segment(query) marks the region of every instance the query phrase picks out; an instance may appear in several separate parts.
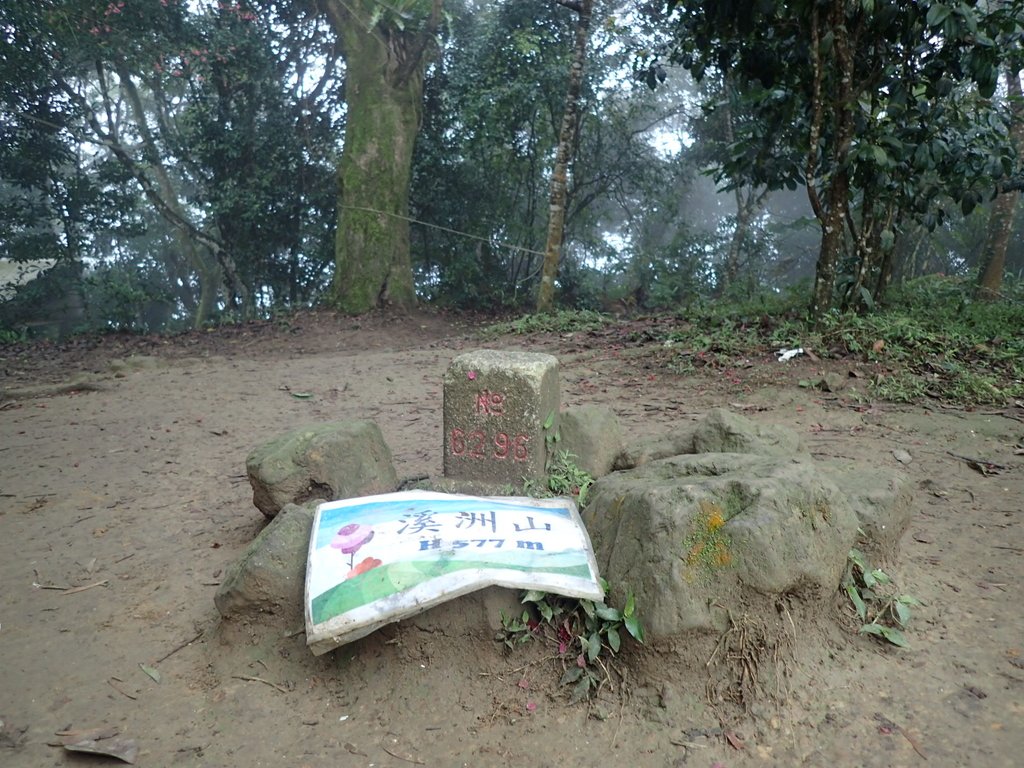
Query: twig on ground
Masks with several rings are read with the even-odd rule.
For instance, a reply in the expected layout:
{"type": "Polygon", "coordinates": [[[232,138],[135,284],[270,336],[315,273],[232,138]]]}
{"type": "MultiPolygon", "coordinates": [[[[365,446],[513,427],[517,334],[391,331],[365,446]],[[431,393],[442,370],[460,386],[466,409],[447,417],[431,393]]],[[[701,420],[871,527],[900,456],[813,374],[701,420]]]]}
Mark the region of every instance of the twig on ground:
{"type": "Polygon", "coordinates": [[[414,758],[404,756],[397,753],[382,745],[381,748],[388,754],[397,759],[407,762],[420,765],[425,764],[424,761],[414,758]]]}
{"type": "Polygon", "coordinates": [[[189,646],[194,642],[198,640],[203,636],[204,632],[200,631],[193,637],[177,646],[160,658],[155,661],[154,664],[159,664],[178,652],[189,646]]]}
{"type": "Polygon", "coordinates": [[[232,675],[233,678],[245,681],[262,683],[275,689],[282,693],[287,693],[291,692],[287,688],[262,678],[251,676],[232,675]]]}
{"type": "Polygon", "coordinates": [[[105,579],[91,584],[76,587],[72,587],[65,589],[61,592],[61,595],[69,595],[85,591],[96,587],[108,585],[109,579],[105,579]]]}
{"type": "Polygon", "coordinates": [[[986,468],[1004,470],[1010,468],[1005,465],[999,464],[989,460],[961,455],[947,450],[947,454],[955,458],[968,463],[980,465],[986,468]]]}
{"type": "Polygon", "coordinates": [[[111,678],[106,681],[112,688],[126,697],[132,700],[137,700],[138,697],[134,695],[129,693],[118,686],[115,681],[123,682],[116,678],[111,678]]]}
{"type": "Polygon", "coordinates": [[[904,737],[910,744],[917,754],[923,759],[927,760],[927,757],[918,742],[908,733],[906,729],[896,723],[895,727],[904,737]]]}

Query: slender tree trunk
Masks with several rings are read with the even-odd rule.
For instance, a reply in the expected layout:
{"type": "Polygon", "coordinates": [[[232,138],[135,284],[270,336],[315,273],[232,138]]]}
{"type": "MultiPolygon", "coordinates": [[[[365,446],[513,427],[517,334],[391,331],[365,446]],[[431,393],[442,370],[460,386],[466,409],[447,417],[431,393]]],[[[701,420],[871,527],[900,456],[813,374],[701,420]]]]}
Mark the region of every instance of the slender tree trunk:
{"type": "MultiPolygon", "coordinates": [[[[827,188],[825,206],[820,205],[816,192],[811,197],[812,207],[822,225],[822,239],[816,269],[810,312],[813,321],[819,325],[832,307],[836,274],[845,236],[845,224],[849,201],[849,184],[848,159],[854,131],[851,97],[851,86],[854,66],[852,44],[845,20],[845,4],[840,0],[833,0],[830,10],[829,28],[833,36],[833,49],[838,65],[837,100],[838,107],[833,117],[836,137],[831,166],[834,170],[827,188]]],[[[810,153],[815,154],[821,123],[821,83],[820,50],[818,46],[817,9],[813,18],[813,55],[815,59],[815,75],[814,91],[816,99],[812,124],[810,153]]],[[[813,188],[813,177],[807,179],[809,194],[813,188]]],[[[807,168],[814,169],[815,165],[809,159],[807,168]]]]}
{"type": "Polygon", "coordinates": [[[822,237],[816,269],[811,308],[811,316],[815,323],[820,323],[832,307],[834,287],[839,261],[845,234],[845,211],[849,195],[849,186],[846,170],[839,170],[833,177],[827,196],[827,209],[823,226],[822,237]]]}
{"type": "Polygon", "coordinates": [[[753,187],[740,188],[736,187],[735,194],[737,207],[736,224],[726,256],[725,267],[719,294],[723,294],[731,286],[735,283],[740,271],[740,257],[750,232],[750,226],[759,203],[753,187]]]}
{"type": "Polygon", "coordinates": [[[573,60],[570,71],[567,97],[560,132],[556,158],[551,181],[547,240],[537,301],[537,311],[546,313],[554,310],[554,284],[557,276],[564,234],[566,211],[568,165],[573,152],[579,119],[579,106],[592,12],[593,0],[555,0],[560,4],[577,12],[579,17],[575,35],[573,60]]]}
{"type": "MultiPolygon", "coordinates": [[[[995,200],[990,217],[982,260],[983,267],[979,275],[976,293],[978,299],[990,301],[998,298],[1001,291],[1007,251],[1020,196],[1018,189],[1001,193],[995,200]]],[[[1020,80],[1020,73],[1010,68],[1005,73],[1011,112],[1010,138],[1017,150],[1018,156],[1024,156],[1024,101],[1020,80]]]]}
{"type": "Polygon", "coordinates": [[[125,94],[133,112],[134,118],[143,142],[143,154],[156,181],[158,189],[166,207],[174,215],[169,220],[172,225],[174,236],[182,252],[196,272],[200,289],[200,298],[192,325],[198,329],[211,319],[215,309],[218,292],[224,274],[213,255],[204,252],[202,247],[190,234],[187,228],[180,222],[190,222],[157,149],[140,96],[126,67],[122,65],[118,69],[121,89],[125,94]]]}
{"type": "Polygon", "coordinates": [[[338,218],[332,303],[343,312],[356,315],[379,307],[411,308],[416,302],[410,253],[409,214],[409,189],[414,142],[421,122],[424,68],[441,16],[442,0],[433,0],[430,16],[418,29],[411,20],[406,32],[388,19],[388,8],[371,0],[328,0],[325,8],[337,34],[346,64],[345,99],[347,110],[344,146],[338,168],[338,218]]]}
{"type": "MultiPolygon", "coordinates": [[[[734,284],[739,274],[740,264],[740,257],[749,234],[751,221],[760,205],[760,200],[753,186],[738,187],[734,191],[737,211],[736,216],[736,225],[726,255],[724,269],[720,285],[717,292],[722,295],[734,284]]],[[[724,107],[726,141],[731,145],[735,140],[734,127],[734,114],[732,107],[734,91],[730,74],[727,70],[723,75],[724,107]]]]}
{"type": "MultiPolygon", "coordinates": [[[[220,244],[193,224],[185,211],[160,155],[139,93],[126,67],[116,66],[120,83],[120,89],[126,97],[142,142],[142,153],[145,163],[138,162],[129,150],[121,144],[114,124],[108,119],[108,130],[104,130],[94,110],[70,85],[63,81],[59,83],[62,90],[83,109],[90,129],[110,150],[118,161],[135,177],[145,195],[157,212],[170,226],[181,253],[195,272],[200,291],[200,298],[193,317],[193,326],[199,328],[212,316],[222,275],[221,268],[217,260],[202,250],[205,245],[215,255],[220,249],[220,244]]],[[[106,104],[106,114],[111,114],[112,110],[106,104]]]]}

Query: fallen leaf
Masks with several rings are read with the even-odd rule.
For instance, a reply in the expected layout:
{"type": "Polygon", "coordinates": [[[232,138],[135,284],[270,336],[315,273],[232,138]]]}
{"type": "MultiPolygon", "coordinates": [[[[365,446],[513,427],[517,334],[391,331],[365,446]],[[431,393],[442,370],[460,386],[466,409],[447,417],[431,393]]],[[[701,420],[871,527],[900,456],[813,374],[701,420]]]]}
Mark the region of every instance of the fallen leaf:
{"type": "Polygon", "coordinates": [[[140,669],[156,683],[161,684],[161,675],[157,669],[141,663],[139,665],[140,669]]]}
{"type": "Polygon", "coordinates": [[[72,743],[64,743],[64,748],[69,751],[93,754],[115,758],[129,764],[134,764],[139,751],[135,741],[131,739],[85,739],[72,743]]]}
{"type": "Polygon", "coordinates": [[[725,731],[724,735],[730,746],[737,750],[742,750],[744,747],[744,742],[737,737],[732,731],[725,731]]]}

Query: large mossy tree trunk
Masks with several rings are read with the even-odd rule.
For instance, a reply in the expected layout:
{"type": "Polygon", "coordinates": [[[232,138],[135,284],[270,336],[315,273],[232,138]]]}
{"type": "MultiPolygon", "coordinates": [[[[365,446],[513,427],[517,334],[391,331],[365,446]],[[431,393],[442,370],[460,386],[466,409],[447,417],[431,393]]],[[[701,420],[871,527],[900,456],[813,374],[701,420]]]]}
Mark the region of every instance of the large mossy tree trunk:
{"type": "Polygon", "coordinates": [[[421,122],[424,70],[441,15],[442,0],[404,5],[424,5],[420,24],[394,19],[389,9],[371,0],[328,0],[326,8],[346,63],[345,100],[347,111],[344,145],[338,168],[338,219],[335,252],[336,267],[330,303],[347,314],[360,314],[379,307],[411,308],[416,302],[410,252],[409,219],[409,189],[414,142],[421,122]]]}

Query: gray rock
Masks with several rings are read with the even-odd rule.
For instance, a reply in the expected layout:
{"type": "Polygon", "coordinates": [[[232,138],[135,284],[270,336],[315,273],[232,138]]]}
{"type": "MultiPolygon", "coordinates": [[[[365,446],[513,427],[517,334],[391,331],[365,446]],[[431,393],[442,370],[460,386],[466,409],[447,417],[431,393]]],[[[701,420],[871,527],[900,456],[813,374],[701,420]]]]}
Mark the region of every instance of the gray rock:
{"type": "Polygon", "coordinates": [[[289,625],[299,625],[303,620],[305,572],[311,529],[317,501],[302,506],[291,504],[285,506],[281,511],[250,544],[238,559],[227,568],[214,599],[217,608],[223,618],[254,618],[264,614],[275,614],[286,620],[289,625]]]}
{"type": "Polygon", "coordinates": [[[770,456],[797,456],[809,458],[802,440],[794,431],[782,426],[772,425],[760,425],[743,416],[724,409],[714,409],[695,425],[687,425],[665,436],[642,442],[624,449],[616,460],[614,469],[632,469],[656,460],[686,454],[723,453],[756,454],[770,456]]]}
{"type": "Polygon", "coordinates": [[[559,439],[555,446],[556,451],[567,451],[574,456],[575,464],[595,478],[608,474],[614,467],[617,459],[623,450],[622,431],[615,413],[609,408],[600,406],[582,406],[561,412],[559,432],[559,439]]]}
{"type": "Polygon", "coordinates": [[[645,440],[624,449],[616,460],[614,469],[632,469],[656,460],[695,452],[693,443],[694,431],[691,426],[672,433],[666,436],[645,440]]]}
{"type": "Polygon", "coordinates": [[[717,452],[755,454],[770,456],[792,456],[806,453],[806,449],[797,433],[785,427],[776,425],[761,425],[726,409],[719,408],[711,411],[697,426],[693,436],[693,449],[695,453],[712,453],[717,452]]]}
{"type": "Polygon", "coordinates": [[[608,475],[595,483],[584,516],[602,574],[612,586],[614,600],[621,602],[626,591],[634,592],[640,614],[652,638],[663,639],[693,631],[721,631],[725,612],[714,607],[743,605],[744,609],[772,610],[781,594],[815,600],[832,595],[838,586],[857,533],[857,518],[841,492],[808,460],[734,454],[709,454],[675,457],[650,462],[637,469],[608,475]]]}
{"type": "Polygon", "coordinates": [[[896,560],[899,550],[900,542],[913,517],[911,481],[900,473],[856,468],[837,471],[832,476],[854,510],[863,535],[858,538],[858,546],[868,557],[873,564],[890,563],[896,560]]]}
{"type": "Polygon", "coordinates": [[[253,502],[267,517],[273,517],[288,503],[300,504],[312,498],[333,500],[395,491],[398,480],[389,450],[377,425],[371,421],[346,421],[311,426],[282,435],[252,452],[246,462],[248,477],[253,490],[253,502]]]}

